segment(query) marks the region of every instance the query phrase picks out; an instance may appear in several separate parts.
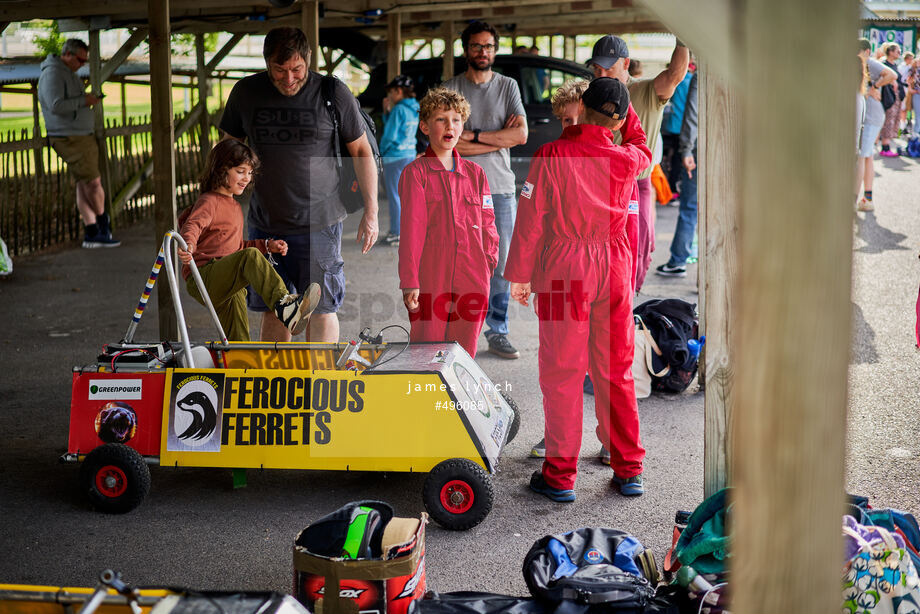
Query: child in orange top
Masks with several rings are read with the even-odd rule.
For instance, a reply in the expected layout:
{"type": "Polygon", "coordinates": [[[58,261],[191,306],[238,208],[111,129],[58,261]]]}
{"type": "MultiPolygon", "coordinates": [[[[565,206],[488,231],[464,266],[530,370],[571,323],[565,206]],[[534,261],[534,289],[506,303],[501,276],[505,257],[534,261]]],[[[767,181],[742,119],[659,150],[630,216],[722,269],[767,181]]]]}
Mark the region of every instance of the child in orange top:
{"type": "Polygon", "coordinates": [[[277,316],[294,335],[306,329],[311,313],[319,302],[320,289],[317,283],[311,284],[305,295],[291,295],[280,277],[263,254],[271,252],[283,255],[287,252],[287,242],[275,239],[243,241],[243,216],[240,204],[232,197],[241,195],[249,184],[258,165],[258,158],[248,146],[235,139],[227,139],[218,143],[210,152],[200,183],[201,195],[194,205],[179,218],[180,232],[189,250],[178,250],[179,259],[184,263],[183,272],[190,295],[204,305],[203,299],[193,278],[189,280],[190,260],[194,260],[229,341],[250,341],[245,288],[251,285],[268,305],[273,305],[277,316]]]}
{"type": "Polygon", "coordinates": [[[401,176],[399,190],[402,205],[399,254],[399,276],[405,304],[410,313],[411,341],[457,341],[471,356],[475,356],[478,338],[486,315],[491,274],[498,262],[498,240],[492,198],[484,171],[476,164],[461,158],[454,149],[463,131],[463,124],[470,114],[469,104],[460,93],[443,88],[433,88],[420,102],[420,129],[431,141],[424,155],[406,166],[401,176]]]}

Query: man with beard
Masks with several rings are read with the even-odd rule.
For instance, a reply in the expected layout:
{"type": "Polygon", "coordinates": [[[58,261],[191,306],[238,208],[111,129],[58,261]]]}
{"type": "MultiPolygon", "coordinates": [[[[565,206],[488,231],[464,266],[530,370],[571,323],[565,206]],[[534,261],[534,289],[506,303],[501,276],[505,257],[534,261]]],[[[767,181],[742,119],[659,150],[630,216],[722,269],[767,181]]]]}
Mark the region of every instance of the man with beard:
{"type": "Polygon", "coordinates": [[[520,354],[508,340],[509,328],[508,310],[510,295],[510,286],[503,275],[516,215],[515,178],[511,169],[509,148],[526,143],[528,133],[525,113],[517,83],[513,79],[492,71],[499,40],[496,30],[484,21],[474,21],[462,32],[461,39],[468,68],[464,73],[444,83],[444,87],[460,92],[470,102],[471,112],[455,150],[462,156],[480,165],[485,171],[494,204],[495,221],[499,237],[499,262],[491,278],[488,310],[486,318],[486,336],[490,353],[506,359],[516,359],[520,354]]]}
{"type": "MultiPolygon", "coordinates": [[[[312,281],[322,286],[322,296],[307,330],[307,340],[319,342],[337,342],[339,335],[337,312],[344,300],[345,280],[341,250],[342,224],[347,214],[338,195],[339,180],[334,150],[332,117],[321,99],[321,74],[309,70],[311,53],[306,35],[298,28],[275,28],[266,35],[263,48],[267,71],[244,78],[233,86],[219,128],[231,137],[247,141],[261,159],[262,165],[249,206],[248,225],[250,239],[281,239],[288,243],[286,256],[274,256],[279,262],[274,266],[292,293],[303,293],[312,281]]],[[[335,106],[340,117],[339,131],[356,166],[358,181],[364,201],[364,212],[356,238],[366,255],[378,237],[377,175],[372,152],[356,100],[344,84],[335,80],[335,106]]],[[[291,341],[291,334],[254,292],[249,292],[249,310],[264,312],[261,327],[261,341],[291,341]]]]}

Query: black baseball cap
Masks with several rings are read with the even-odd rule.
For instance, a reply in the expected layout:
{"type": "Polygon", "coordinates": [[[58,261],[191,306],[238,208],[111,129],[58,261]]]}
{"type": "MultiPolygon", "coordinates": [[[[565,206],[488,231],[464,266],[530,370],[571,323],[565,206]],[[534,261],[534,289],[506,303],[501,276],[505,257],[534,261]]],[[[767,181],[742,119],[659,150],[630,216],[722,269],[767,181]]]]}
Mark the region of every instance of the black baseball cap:
{"type": "Polygon", "coordinates": [[[596,64],[600,66],[604,69],[609,69],[621,58],[628,58],[629,56],[627,45],[622,38],[612,35],[606,35],[595,43],[592,52],[592,56],[586,63],[587,65],[596,64]]]}
{"type": "Polygon", "coordinates": [[[602,77],[593,80],[582,96],[582,101],[585,106],[616,120],[625,119],[630,103],[629,94],[626,86],[619,80],[607,77],[602,77]]]}
{"type": "Polygon", "coordinates": [[[385,86],[385,90],[398,87],[414,88],[414,84],[411,78],[407,75],[399,74],[390,82],[385,86]]]}

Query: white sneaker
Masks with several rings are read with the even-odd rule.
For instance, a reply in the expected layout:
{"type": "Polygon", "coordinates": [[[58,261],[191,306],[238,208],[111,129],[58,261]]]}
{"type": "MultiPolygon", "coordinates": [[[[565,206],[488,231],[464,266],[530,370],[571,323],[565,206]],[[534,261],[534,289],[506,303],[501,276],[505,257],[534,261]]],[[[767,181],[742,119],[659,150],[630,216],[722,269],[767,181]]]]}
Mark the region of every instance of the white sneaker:
{"type": "Polygon", "coordinates": [[[275,313],[281,322],[288,328],[292,335],[296,335],[304,331],[309,322],[310,316],[318,304],[321,296],[320,286],[316,283],[311,283],[304,295],[297,295],[289,294],[279,300],[275,307],[275,313]]]}

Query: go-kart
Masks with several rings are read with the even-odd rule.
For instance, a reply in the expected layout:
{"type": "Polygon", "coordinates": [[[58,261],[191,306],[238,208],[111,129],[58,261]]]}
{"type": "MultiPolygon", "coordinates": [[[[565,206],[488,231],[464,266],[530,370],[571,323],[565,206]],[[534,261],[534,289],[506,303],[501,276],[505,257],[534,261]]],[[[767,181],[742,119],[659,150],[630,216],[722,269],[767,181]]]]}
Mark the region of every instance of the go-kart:
{"type": "Polygon", "coordinates": [[[136,508],[149,493],[151,477],[148,465],[203,467],[406,472],[428,472],[421,495],[430,516],[446,528],[460,530],[478,525],[490,511],[494,497],[491,481],[503,449],[519,429],[520,415],[512,399],[495,385],[458,343],[385,343],[366,328],[357,340],[336,344],[228,342],[194,262],[190,267],[219,339],[195,344],[189,338],[172,256],[173,246],[186,247],[180,234],[170,230],[166,236],[126,334],[120,342],[107,344],[93,362],[73,369],[68,450],[61,460],[81,463],[81,487],[97,510],[119,514],[136,508]],[[179,325],[179,342],[135,342],[134,333],[164,263],[179,325]]]}

